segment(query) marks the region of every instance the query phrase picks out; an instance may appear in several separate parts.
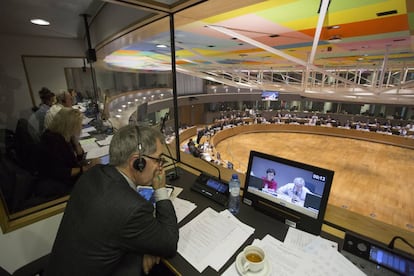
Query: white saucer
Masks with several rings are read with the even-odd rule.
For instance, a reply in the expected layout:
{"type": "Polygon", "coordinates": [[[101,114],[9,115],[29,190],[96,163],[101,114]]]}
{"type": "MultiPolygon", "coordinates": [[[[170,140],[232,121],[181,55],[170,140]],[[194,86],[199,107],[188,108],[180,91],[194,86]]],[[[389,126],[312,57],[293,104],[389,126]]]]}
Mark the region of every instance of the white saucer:
{"type": "Polygon", "coordinates": [[[266,259],[264,267],[261,271],[257,272],[246,271],[244,274],[243,271],[241,263],[241,257],[243,252],[240,252],[236,258],[235,265],[238,273],[243,276],[266,276],[270,275],[271,271],[271,266],[267,260],[266,259]]]}

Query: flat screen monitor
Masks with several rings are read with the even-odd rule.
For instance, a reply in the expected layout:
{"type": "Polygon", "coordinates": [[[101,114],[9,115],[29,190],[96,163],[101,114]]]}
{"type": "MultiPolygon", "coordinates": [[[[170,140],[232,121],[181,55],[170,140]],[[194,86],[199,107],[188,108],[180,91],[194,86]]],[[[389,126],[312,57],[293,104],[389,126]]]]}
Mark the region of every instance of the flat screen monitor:
{"type": "Polygon", "coordinates": [[[243,202],[256,208],[265,213],[282,221],[288,225],[316,235],[320,234],[321,229],[331,187],[333,179],[334,172],[330,170],[259,152],[251,151],[250,154],[243,196],[243,202]]]}
{"type": "Polygon", "coordinates": [[[277,91],[262,91],[261,98],[264,101],[277,101],[279,97],[279,92],[277,91]]]}

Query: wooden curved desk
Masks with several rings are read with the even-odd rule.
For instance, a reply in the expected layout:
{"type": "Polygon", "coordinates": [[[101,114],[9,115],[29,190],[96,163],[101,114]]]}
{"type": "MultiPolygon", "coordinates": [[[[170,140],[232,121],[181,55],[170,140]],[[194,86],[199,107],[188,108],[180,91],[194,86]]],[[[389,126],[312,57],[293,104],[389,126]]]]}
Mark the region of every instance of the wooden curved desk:
{"type": "Polygon", "coordinates": [[[280,124],[253,124],[251,125],[246,125],[225,129],[219,132],[212,137],[211,141],[213,145],[217,145],[221,141],[227,138],[241,133],[258,132],[280,132],[299,133],[316,134],[363,140],[371,142],[376,142],[391,145],[412,149],[414,149],[414,139],[400,136],[383,134],[381,133],[340,128],[315,126],[280,124]]]}
{"type": "MultiPolygon", "coordinates": [[[[276,132],[285,133],[301,133],[323,135],[356,139],[401,147],[409,149],[414,149],[414,139],[371,132],[315,126],[292,125],[259,124],[257,125],[246,125],[225,129],[215,134],[210,141],[215,145],[228,138],[239,134],[250,133],[276,132]]],[[[342,231],[349,230],[387,244],[394,236],[402,236],[414,244],[414,233],[406,229],[382,222],[360,213],[354,212],[340,206],[329,204],[325,215],[325,224],[322,230],[340,237],[345,233],[342,231]]],[[[181,159],[183,162],[215,176],[218,172],[204,161],[189,154],[182,154],[181,159]]],[[[229,179],[234,171],[223,167],[219,167],[223,179],[229,179]]],[[[185,132],[180,135],[180,142],[186,142],[184,135],[187,139],[195,135],[193,128],[186,134],[185,132]]],[[[412,249],[400,242],[396,247],[412,253],[412,249]]],[[[238,172],[243,186],[244,187],[245,174],[238,172]]]]}

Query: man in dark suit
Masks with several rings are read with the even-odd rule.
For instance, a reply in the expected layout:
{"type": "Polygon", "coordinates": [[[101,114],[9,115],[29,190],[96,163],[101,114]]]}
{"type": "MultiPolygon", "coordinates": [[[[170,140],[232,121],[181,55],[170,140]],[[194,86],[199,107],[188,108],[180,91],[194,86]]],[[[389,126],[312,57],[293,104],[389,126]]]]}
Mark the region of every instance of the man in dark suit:
{"type": "Polygon", "coordinates": [[[69,200],[55,240],[46,274],[51,275],[138,275],[147,274],[154,265],[158,263],[161,257],[172,257],[176,252],[179,233],[175,212],[165,187],[165,174],[162,167],[165,160],[161,157],[163,149],[164,138],[159,131],[148,127],[138,127],[130,125],[120,129],[113,137],[110,147],[110,165],[98,165],[85,173],[76,184],[69,200]],[[138,194],[135,188],[139,185],[152,185],[156,202],[155,207],[138,194]]]}

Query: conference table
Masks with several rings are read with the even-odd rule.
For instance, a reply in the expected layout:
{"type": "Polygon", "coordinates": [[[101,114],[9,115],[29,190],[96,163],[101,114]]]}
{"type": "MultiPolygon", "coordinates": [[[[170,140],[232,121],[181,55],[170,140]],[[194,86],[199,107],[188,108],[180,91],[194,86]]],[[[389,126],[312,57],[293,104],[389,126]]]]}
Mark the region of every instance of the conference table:
{"type": "Polygon", "coordinates": [[[216,146],[220,141],[239,134],[245,133],[264,132],[280,132],[299,133],[314,134],[347,138],[363,140],[365,141],[381,143],[410,149],[414,149],[414,139],[406,137],[394,135],[389,135],[375,132],[341,128],[333,127],[312,126],[284,124],[251,124],[247,125],[243,125],[226,129],[217,133],[211,138],[211,143],[216,146]]]}

